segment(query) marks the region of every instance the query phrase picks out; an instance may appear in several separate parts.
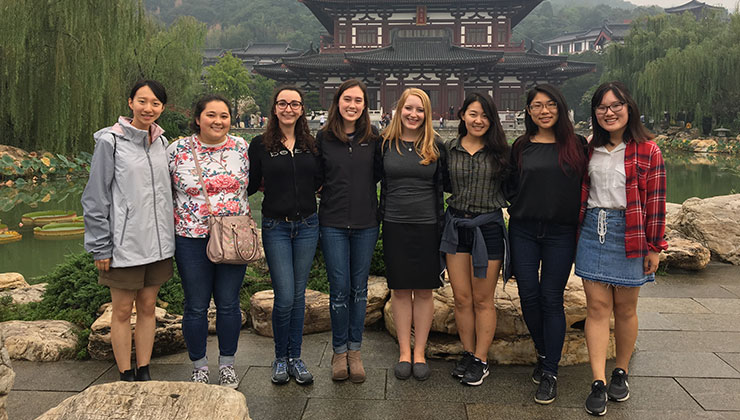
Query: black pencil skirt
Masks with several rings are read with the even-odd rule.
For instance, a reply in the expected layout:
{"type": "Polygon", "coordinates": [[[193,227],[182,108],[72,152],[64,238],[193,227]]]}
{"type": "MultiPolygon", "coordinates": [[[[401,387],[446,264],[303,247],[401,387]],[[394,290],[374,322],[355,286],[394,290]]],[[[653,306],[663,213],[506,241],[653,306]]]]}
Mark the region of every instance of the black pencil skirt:
{"type": "Polygon", "coordinates": [[[442,283],[439,278],[440,271],[440,258],[439,249],[440,241],[439,228],[437,224],[414,224],[383,222],[383,242],[387,281],[389,289],[435,289],[441,287],[442,283]]]}

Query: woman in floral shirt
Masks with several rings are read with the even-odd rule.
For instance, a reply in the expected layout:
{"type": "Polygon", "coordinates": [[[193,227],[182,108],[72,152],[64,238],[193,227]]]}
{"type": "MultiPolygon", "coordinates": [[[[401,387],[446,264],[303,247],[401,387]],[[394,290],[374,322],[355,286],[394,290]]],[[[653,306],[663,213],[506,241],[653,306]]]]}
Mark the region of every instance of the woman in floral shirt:
{"type": "Polygon", "coordinates": [[[241,313],[239,303],[239,293],[247,265],[214,264],[207,258],[206,247],[208,240],[208,217],[212,213],[223,216],[248,214],[249,209],[247,194],[249,172],[248,145],[244,139],[228,135],[231,104],[220,95],[206,95],[197,102],[194,108],[191,126],[196,134],[176,141],[168,147],[170,173],[174,192],[175,242],[176,246],[175,257],[185,296],[183,322],[183,333],[191,360],[194,366],[191,381],[209,383],[209,374],[206,347],[208,332],[207,313],[212,296],[217,309],[216,325],[219,347],[219,384],[233,388],[238,387],[238,380],[234,368],[234,361],[241,324],[241,313]],[[194,153],[199,161],[206,192],[213,208],[208,209],[195,165],[194,153]]]}

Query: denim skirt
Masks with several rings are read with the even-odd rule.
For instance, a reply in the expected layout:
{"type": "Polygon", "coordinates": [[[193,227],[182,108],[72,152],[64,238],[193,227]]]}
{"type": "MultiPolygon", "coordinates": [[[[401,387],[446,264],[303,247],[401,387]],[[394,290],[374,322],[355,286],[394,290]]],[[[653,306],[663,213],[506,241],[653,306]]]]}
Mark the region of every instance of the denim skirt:
{"type": "Polygon", "coordinates": [[[654,274],[645,275],[643,271],[643,264],[644,258],[627,258],[625,248],[625,210],[591,208],[586,211],[578,242],[575,265],[575,274],[587,280],[600,282],[615,286],[638,287],[654,280],[654,274]]]}

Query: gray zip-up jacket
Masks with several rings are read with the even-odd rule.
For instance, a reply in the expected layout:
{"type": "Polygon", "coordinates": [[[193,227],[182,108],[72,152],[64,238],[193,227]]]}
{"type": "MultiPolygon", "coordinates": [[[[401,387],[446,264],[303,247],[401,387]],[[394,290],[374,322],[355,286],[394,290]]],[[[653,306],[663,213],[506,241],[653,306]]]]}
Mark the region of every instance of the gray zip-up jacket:
{"type": "Polygon", "coordinates": [[[84,246],[87,251],[93,254],[95,260],[111,258],[111,267],[127,267],[141,265],[165,259],[174,255],[174,230],[173,201],[166,149],[168,143],[161,128],[155,124],[152,125],[152,144],[148,140],[148,132],[132,127],[130,118],[120,117],[117,124],[100,130],[93,135],[96,142],[91,164],[89,179],[82,196],[85,228],[84,246]]]}

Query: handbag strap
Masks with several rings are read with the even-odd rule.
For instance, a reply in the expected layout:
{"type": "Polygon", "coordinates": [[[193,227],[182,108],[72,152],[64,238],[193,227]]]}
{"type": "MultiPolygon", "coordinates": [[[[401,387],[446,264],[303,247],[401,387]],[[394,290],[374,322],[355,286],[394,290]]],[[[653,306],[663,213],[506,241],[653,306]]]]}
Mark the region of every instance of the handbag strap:
{"type": "MultiPolygon", "coordinates": [[[[209,211],[209,215],[212,215],[211,210],[211,204],[208,195],[205,183],[202,176],[202,172],[193,139],[194,135],[188,138],[190,146],[199,180],[199,183],[204,194],[205,200],[209,211]]],[[[251,208],[247,202],[248,211],[248,215],[251,219],[251,208]]]]}
{"type": "Polygon", "coordinates": [[[209,216],[211,213],[211,204],[208,195],[206,187],[202,176],[202,172],[196,150],[195,145],[193,141],[193,135],[189,139],[190,146],[199,180],[199,183],[204,194],[205,199],[209,212],[209,216]]]}

